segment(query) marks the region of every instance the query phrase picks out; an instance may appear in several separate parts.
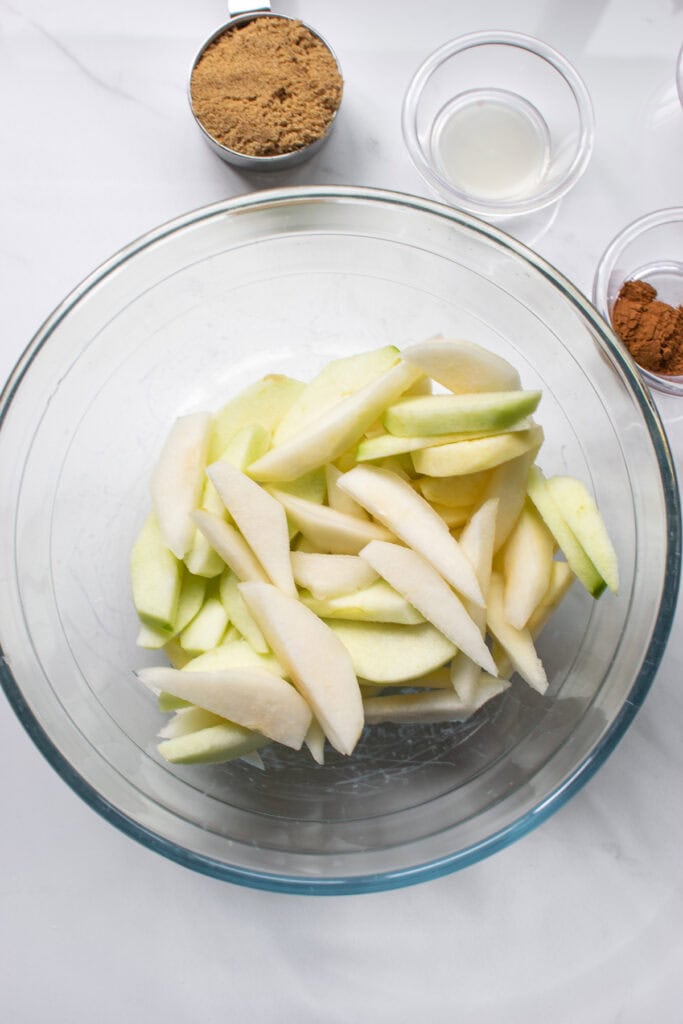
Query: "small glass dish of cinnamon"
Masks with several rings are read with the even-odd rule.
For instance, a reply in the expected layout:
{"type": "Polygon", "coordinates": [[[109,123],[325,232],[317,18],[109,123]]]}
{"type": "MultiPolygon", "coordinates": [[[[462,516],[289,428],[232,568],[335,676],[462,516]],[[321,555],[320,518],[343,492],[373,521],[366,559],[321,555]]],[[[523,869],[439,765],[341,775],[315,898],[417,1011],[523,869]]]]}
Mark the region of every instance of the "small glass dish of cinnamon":
{"type": "Polygon", "coordinates": [[[653,212],[632,222],[617,235],[606,249],[598,265],[593,286],[593,303],[615,332],[637,364],[646,383],[657,391],[683,396],[683,207],[674,207],[653,212]]]}
{"type": "Polygon", "coordinates": [[[203,44],[192,66],[188,88],[190,106],[196,122],[210,148],[225,161],[245,170],[280,170],[302,162],[320,149],[332,131],[343,93],[343,80],[339,63],[329,44],[309,26],[294,18],[271,13],[269,3],[254,1],[254,9],[239,15],[235,12],[251,5],[234,2],[229,6],[233,16],[203,44]]]}

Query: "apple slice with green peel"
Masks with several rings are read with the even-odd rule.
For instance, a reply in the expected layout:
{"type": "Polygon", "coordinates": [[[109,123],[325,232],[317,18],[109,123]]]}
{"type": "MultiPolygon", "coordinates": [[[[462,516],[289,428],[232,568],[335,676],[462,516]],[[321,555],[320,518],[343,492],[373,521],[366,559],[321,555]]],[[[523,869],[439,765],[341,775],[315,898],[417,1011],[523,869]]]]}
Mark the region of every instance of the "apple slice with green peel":
{"type": "Polygon", "coordinates": [[[311,721],[311,710],[295,688],[278,676],[257,668],[243,668],[220,671],[189,671],[163,667],[141,669],[136,675],[152,691],[165,691],[187,700],[247,729],[251,729],[294,749],[300,749],[311,721]]]}
{"type": "Polygon", "coordinates": [[[222,602],[215,597],[210,597],[204,603],[200,611],[179,635],[179,642],[182,649],[195,655],[208,651],[219,645],[225,633],[228,623],[228,617],[222,602]]]}
{"type": "Polygon", "coordinates": [[[270,493],[284,506],[289,521],[311,542],[320,553],[343,554],[356,555],[365,544],[374,539],[392,539],[391,533],[370,520],[362,520],[328,507],[309,502],[272,488],[270,493]]]}
{"type": "Polygon", "coordinates": [[[556,476],[548,479],[548,486],[560,512],[588,557],[611,591],[617,592],[619,583],[618,562],[616,553],[608,534],[602,517],[594,500],[583,483],[575,478],[564,476],[556,476]]]}
{"type": "Polygon", "coordinates": [[[266,581],[268,578],[264,570],[240,533],[233,527],[216,515],[202,510],[198,510],[193,513],[193,518],[197,526],[208,540],[212,548],[217,551],[227,566],[237,575],[240,580],[253,580],[266,581]]]}
{"type": "Polygon", "coordinates": [[[400,352],[394,345],[334,360],[326,364],[304,389],[276,429],[273,436],[273,445],[280,445],[308,427],[317,419],[343,400],[375,380],[400,361],[400,352]]]}
{"type": "Polygon", "coordinates": [[[325,622],[348,651],[358,677],[371,684],[386,686],[395,686],[423,676],[450,661],[456,650],[453,644],[429,622],[412,626],[330,619],[325,622]]]}
{"type": "Polygon", "coordinates": [[[527,501],[501,553],[504,582],[504,608],[507,621],[517,629],[523,629],[548,588],[550,582],[555,546],[554,538],[531,502],[527,501]]]}
{"type": "Polygon", "coordinates": [[[233,398],[218,412],[214,418],[208,461],[213,462],[221,458],[227,445],[241,429],[255,423],[259,424],[271,435],[294,403],[305,389],[306,384],[283,375],[271,374],[249,386],[233,398]]]}
{"type": "Polygon", "coordinates": [[[177,710],[171,719],[159,731],[157,735],[161,739],[171,739],[190,734],[211,726],[224,723],[225,719],[205,709],[192,705],[188,705],[177,710]]]}
{"type": "Polygon", "coordinates": [[[418,487],[425,498],[428,502],[454,507],[473,506],[482,500],[483,493],[491,475],[489,471],[469,475],[439,478],[423,477],[418,480],[418,487]]]}
{"type": "Polygon", "coordinates": [[[141,622],[136,639],[136,646],[149,650],[158,650],[164,647],[168,641],[170,636],[169,632],[153,628],[141,622]]]}
{"type": "Polygon", "coordinates": [[[522,455],[533,448],[539,448],[543,438],[541,427],[534,427],[524,431],[514,431],[477,439],[459,441],[454,443],[430,447],[412,453],[411,458],[416,471],[429,476],[444,477],[461,475],[485,471],[522,455]]]}
{"type": "Polygon", "coordinates": [[[545,671],[535,649],[529,629],[518,630],[511,626],[505,617],[504,602],[504,586],[502,578],[498,573],[492,573],[488,596],[487,609],[487,621],[489,630],[502,647],[510,659],[514,668],[530,686],[542,694],[546,691],[548,683],[545,671]]]}
{"type": "Polygon", "coordinates": [[[313,718],[310,725],[304,741],[315,762],[320,765],[325,764],[324,750],[325,738],[325,734],[322,728],[315,718],[313,718]]]}
{"type": "Polygon", "coordinates": [[[497,675],[497,669],[478,627],[469,614],[462,602],[428,561],[415,551],[398,545],[375,541],[366,546],[360,554],[375,570],[461,651],[493,675],[497,675]]]}
{"type": "Polygon", "coordinates": [[[257,668],[285,678],[286,672],[271,652],[264,654],[256,652],[245,639],[237,639],[220,645],[192,659],[185,664],[183,671],[219,671],[243,668],[257,668]]]}
{"type": "Polygon", "coordinates": [[[292,565],[295,580],[298,585],[310,591],[314,598],[320,600],[347,595],[370,586],[378,577],[368,564],[356,555],[342,555],[311,553],[302,551],[293,551],[291,555],[292,565]]]}
{"type": "Polygon", "coordinates": [[[529,471],[534,462],[543,439],[542,430],[537,444],[532,446],[529,450],[517,458],[504,463],[496,467],[491,471],[481,499],[482,503],[493,498],[498,499],[498,510],[496,522],[496,534],[494,544],[494,553],[498,552],[507,539],[523,508],[526,496],[529,471]]]}
{"type": "Polygon", "coordinates": [[[311,471],[298,479],[287,482],[281,482],[278,486],[281,491],[311,502],[320,505],[325,503],[327,496],[327,485],[324,467],[311,471]]]}
{"type": "Polygon", "coordinates": [[[342,472],[332,464],[328,464],[325,469],[327,488],[327,499],[329,507],[348,515],[365,520],[369,518],[367,511],[337,486],[338,479],[342,476],[342,472]]]}
{"type": "Polygon", "coordinates": [[[177,558],[183,559],[190,547],[195,530],[189,515],[199,504],[204,483],[204,473],[209,442],[211,418],[209,413],[197,413],[179,417],[174,423],[163,447],[151,480],[151,491],[152,501],[162,535],[167,546],[177,558]]]}
{"type": "Polygon", "coordinates": [[[357,621],[368,621],[411,625],[423,622],[424,618],[409,601],[383,579],[377,579],[366,588],[350,594],[322,599],[317,599],[303,591],[299,599],[320,617],[327,619],[345,619],[357,621]]]}
{"type": "Polygon", "coordinates": [[[220,461],[208,467],[207,472],[225,506],[271,581],[284,592],[295,597],[296,591],[291,568],[287,519],[283,505],[254,481],[227,462],[220,461]]]}
{"type": "Polygon", "coordinates": [[[386,410],[383,420],[385,428],[392,434],[405,437],[442,435],[485,430],[506,430],[520,420],[533,414],[541,398],[541,391],[516,391],[461,394],[441,394],[403,398],[386,410]]]}
{"type": "Polygon", "coordinates": [[[151,513],[146,519],[132,548],[130,564],[131,581],[134,604],[140,621],[149,628],[165,631],[170,639],[176,617],[182,581],[182,565],[168,548],[163,537],[155,514],[151,513]]]}
{"type": "Polygon", "coordinates": [[[528,484],[528,494],[565,556],[572,570],[588,592],[596,599],[602,594],[607,585],[564,517],[544,476],[539,468],[534,466],[529,473],[528,484]]]}
{"type": "MultiPolygon", "coordinates": [[[[363,465],[354,468],[339,479],[338,486],[349,494],[390,530],[393,534],[420,554],[458,591],[478,605],[483,605],[483,595],[471,564],[449,532],[447,526],[426,500],[406,482],[393,473],[378,467],[363,465]]],[[[367,538],[384,540],[388,538],[367,538]]]]}
{"type": "Polygon", "coordinates": [[[285,668],[297,688],[303,695],[330,742],[341,754],[351,754],[363,729],[362,700],[350,657],[344,646],[325,623],[296,599],[285,594],[272,585],[259,583],[244,583],[239,587],[242,595],[278,660],[285,668]]]}
{"type": "Polygon", "coordinates": [[[249,466],[249,474],[258,481],[273,482],[293,480],[314,469],[334,461],[348,451],[391,402],[395,401],[420,375],[420,371],[401,362],[381,376],[319,416],[304,429],[272,450],[249,466]]]}
{"type": "Polygon", "coordinates": [[[455,393],[506,391],[519,389],[521,385],[518,372],[509,362],[484,348],[466,340],[446,339],[439,337],[407,347],[402,352],[402,358],[412,363],[437,382],[455,393]]]}
{"type": "Polygon", "coordinates": [[[446,722],[463,721],[472,716],[473,709],[462,701],[453,690],[439,690],[425,693],[398,694],[366,698],[362,701],[366,724],[371,725],[389,722],[403,724],[430,724],[446,722]]]}
{"type": "Polygon", "coordinates": [[[177,609],[171,634],[167,630],[154,629],[143,624],[139,632],[137,640],[137,645],[147,649],[158,649],[166,645],[169,641],[186,627],[198,613],[203,603],[206,591],[206,580],[184,573],[182,580],[177,609]]]}
{"type": "MultiPolygon", "coordinates": [[[[462,532],[460,538],[461,547],[473,566],[486,600],[490,583],[498,506],[498,499],[494,498],[485,501],[472,516],[462,532]]],[[[473,703],[481,672],[479,665],[461,650],[455,655],[450,668],[450,680],[453,688],[467,705],[473,703]]],[[[476,625],[483,640],[486,632],[486,611],[466,601],[465,607],[476,625]]]]}
{"type": "Polygon", "coordinates": [[[243,757],[261,748],[269,742],[267,738],[259,733],[229,722],[223,722],[198,731],[163,741],[157,748],[160,755],[167,761],[174,764],[212,764],[223,763],[243,757]]]}
{"type": "MultiPolygon", "coordinates": [[[[389,433],[382,433],[361,440],[356,451],[356,462],[376,461],[425,449],[466,440],[474,440],[499,434],[500,430],[492,429],[435,435],[409,436],[400,436],[389,433]]],[[[507,429],[516,432],[528,429],[534,424],[529,417],[525,417],[507,429]]]]}
{"type": "Polygon", "coordinates": [[[242,596],[238,589],[239,581],[237,577],[231,570],[227,570],[220,580],[220,597],[230,621],[253,649],[260,654],[267,654],[269,649],[262,633],[246,605],[242,596]]]}

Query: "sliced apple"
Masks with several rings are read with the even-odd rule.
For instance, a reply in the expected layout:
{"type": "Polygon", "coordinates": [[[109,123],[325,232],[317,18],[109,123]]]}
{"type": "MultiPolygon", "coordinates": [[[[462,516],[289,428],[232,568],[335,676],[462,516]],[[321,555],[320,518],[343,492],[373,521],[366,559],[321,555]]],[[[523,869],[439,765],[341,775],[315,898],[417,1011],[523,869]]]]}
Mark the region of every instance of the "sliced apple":
{"type": "Polygon", "coordinates": [[[208,467],[207,472],[225,506],[271,581],[284,592],[295,597],[296,591],[291,568],[287,519],[283,505],[246,475],[225,461],[220,461],[208,467]]]}
{"type": "Polygon", "coordinates": [[[523,508],[526,496],[529,472],[543,440],[542,430],[537,443],[521,456],[495,467],[491,472],[483,493],[481,500],[486,501],[494,498],[498,500],[498,510],[496,522],[496,534],[494,544],[494,553],[498,552],[507,539],[523,508]]]}
{"type": "Polygon", "coordinates": [[[400,353],[394,345],[334,360],[326,364],[304,389],[276,429],[273,436],[274,445],[280,445],[307,427],[340,402],[375,380],[400,361],[400,353]]]}
{"type": "Polygon", "coordinates": [[[320,600],[347,595],[370,586],[377,578],[377,574],[364,560],[355,555],[310,553],[301,550],[292,552],[291,559],[295,582],[300,586],[310,591],[314,598],[320,600]]]}
{"type": "Polygon", "coordinates": [[[163,447],[151,480],[151,491],[152,501],[162,535],[168,547],[178,559],[184,558],[192,543],[194,528],[190,515],[199,503],[204,483],[204,473],[209,442],[211,419],[209,413],[197,413],[180,417],[175,421],[163,447]]]}
{"type": "Polygon", "coordinates": [[[425,499],[406,482],[393,473],[380,468],[363,465],[354,468],[339,479],[338,486],[349,494],[390,530],[393,534],[420,554],[460,593],[477,604],[483,605],[483,596],[473,568],[457,542],[450,534],[447,526],[425,499]]]}
{"type": "Polygon", "coordinates": [[[315,504],[296,497],[280,490],[272,489],[271,494],[283,505],[289,520],[315,547],[320,553],[345,554],[355,555],[365,544],[374,539],[391,539],[392,535],[382,527],[368,520],[363,520],[328,507],[315,504]]]}
{"type": "Polygon", "coordinates": [[[454,507],[472,506],[482,500],[483,491],[490,477],[489,471],[461,476],[437,478],[421,477],[418,481],[418,487],[425,498],[428,502],[454,507]]]}
{"type": "Polygon", "coordinates": [[[141,669],[137,674],[141,681],[152,690],[169,692],[217,714],[247,729],[251,729],[294,749],[300,749],[311,721],[311,710],[295,688],[278,676],[257,668],[191,672],[164,667],[141,669]]]}
{"type": "Polygon", "coordinates": [[[472,512],[472,506],[462,507],[454,507],[446,505],[441,505],[435,502],[430,502],[431,505],[434,510],[445,523],[450,530],[453,530],[464,525],[468,520],[472,512]]]}
{"type": "Polygon", "coordinates": [[[606,582],[600,574],[564,517],[544,476],[539,468],[534,466],[529,473],[528,484],[528,494],[565,556],[571,568],[588,592],[595,598],[599,597],[607,586],[606,582]]]}
{"type": "Polygon", "coordinates": [[[157,748],[160,755],[167,761],[174,764],[210,764],[223,763],[244,757],[267,744],[269,739],[259,733],[229,722],[224,721],[195,732],[163,741],[157,748]]]}
{"type": "Polygon", "coordinates": [[[159,739],[171,739],[186,735],[214,725],[225,723],[224,719],[214,713],[192,705],[188,705],[177,710],[171,719],[158,733],[159,739]]]}
{"type": "Polygon", "coordinates": [[[541,391],[528,391],[514,390],[503,392],[487,392],[463,394],[442,394],[423,396],[404,397],[386,410],[383,420],[385,428],[392,434],[406,437],[431,435],[443,435],[484,430],[504,431],[521,419],[530,416],[535,410],[541,398],[541,391]]]}
{"type": "Polygon", "coordinates": [[[273,449],[249,467],[249,474],[256,480],[270,482],[293,480],[314,469],[334,461],[348,451],[391,402],[400,396],[420,375],[420,371],[402,362],[316,418],[307,428],[273,449]]]}
{"type": "Polygon", "coordinates": [[[539,448],[543,435],[540,427],[534,427],[524,431],[514,431],[477,439],[460,441],[450,444],[436,446],[413,452],[411,458],[416,471],[429,476],[444,477],[461,475],[485,471],[522,455],[533,448],[539,448]]]}
{"type": "Polygon", "coordinates": [[[282,491],[316,504],[323,504],[327,497],[327,486],[325,468],[319,468],[312,471],[295,480],[287,482],[282,482],[277,486],[282,491]]]}
{"type": "Polygon", "coordinates": [[[230,621],[253,649],[260,654],[268,654],[268,646],[262,633],[246,605],[242,596],[238,589],[239,581],[237,577],[231,570],[227,570],[221,578],[220,585],[220,597],[230,621]]]}
{"type": "Polygon", "coordinates": [[[258,422],[271,436],[279,423],[306,387],[304,383],[280,374],[271,374],[249,386],[227,403],[215,416],[213,426],[208,461],[213,462],[222,457],[227,445],[242,428],[258,422]]]}
{"type": "Polygon", "coordinates": [[[582,481],[566,476],[555,476],[548,479],[548,486],[560,512],[588,557],[609,588],[616,593],[619,583],[618,562],[616,553],[606,529],[604,521],[593,498],[582,481]]]}
{"type": "Polygon", "coordinates": [[[398,685],[423,676],[448,662],[455,653],[455,646],[429,622],[413,626],[330,619],[325,621],[348,651],[358,677],[372,684],[388,686],[398,685]]]}
{"type": "Polygon", "coordinates": [[[466,654],[481,667],[496,676],[497,669],[478,627],[469,615],[462,602],[428,561],[415,551],[395,544],[375,541],[366,546],[360,554],[377,572],[462,652],[466,654]]]}
{"type": "Polygon", "coordinates": [[[464,721],[472,715],[474,709],[467,705],[451,690],[439,690],[426,693],[396,694],[366,698],[362,701],[366,724],[370,725],[389,722],[404,724],[427,724],[458,721],[464,721]]]}
{"type": "Polygon", "coordinates": [[[510,659],[514,668],[530,686],[542,694],[546,691],[548,683],[545,671],[535,649],[531,635],[528,629],[519,630],[510,625],[505,616],[504,601],[504,586],[502,578],[498,573],[492,573],[488,596],[487,609],[487,622],[489,630],[502,647],[510,659]]]}
{"type": "Polygon", "coordinates": [[[305,738],[305,744],[309,750],[315,762],[321,765],[325,762],[324,752],[325,734],[322,728],[315,718],[313,718],[310,725],[305,738]]]}
{"type": "Polygon", "coordinates": [[[337,483],[342,474],[341,470],[329,463],[325,468],[328,506],[347,515],[362,519],[369,519],[367,512],[347,494],[338,487],[337,483]]]}
{"type": "Polygon", "coordinates": [[[193,513],[193,518],[197,526],[206,537],[213,549],[217,551],[227,566],[237,575],[240,580],[254,580],[265,581],[269,578],[240,533],[233,527],[214,514],[202,510],[198,510],[193,513]]]}
{"type": "MultiPolygon", "coordinates": [[[[486,430],[465,431],[440,435],[400,436],[389,433],[381,433],[361,439],[356,452],[355,462],[376,461],[425,449],[466,440],[474,440],[496,435],[501,431],[496,429],[486,430]]],[[[528,417],[524,417],[508,429],[517,432],[531,428],[532,422],[528,417]]]]}
{"type": "Polygon", "coordinates": [[[521,386],[518,372],[509,362],[484,348],[466,340],[437,338],[406,347],[402,353],[403,359],[412,363],[430,377],[454,393],[505,391],[515,390],[521,386]]]}
{"type": "Polygon", "coordinates": [[[330,742],[341,754],[351,754],[363,729],[362,701],[351,659],[343,645],[326,624],[298,601],[269,584],[245,583],[239,587],[244,599],[276,656],[308,703],[330,742]]]}
{"type": "Polygon", "coordinates": [[[156,515],[152,512],[145,521],[131,551],[130,571],[134,605],[141,622],[148,627],[166,632],[170,639],[176,617],[182,582],[182,565],[168,548],[160,529],[156,515]]]}
{"type": "Polygon", "coordinates": [[[227,613],[221,601],[214,597],[210,597],[204,603],[200,611],[179,635],[179,642],[182,649],[193,654],[197,654],[208,651],[219,645],[225,633],[228,623],[227,613]]]}
{"type": "Polygon", "coordinates": [[[225,642],[211,650],[197,656],[187,662],[183,667],[183,671],[220,671],[244,668],[257,668],[285,678],[286,673],[273,654],[269,652],[264,654],[256,652],[248,641],[240,638],[229,642],[225,642]]]}
{"type": "Polygon", "coordinates": [[[409,601],[383,579],[377,579],[366,588],[341,596],[317,599],[310,594],[302,593],[299,598],[304,604],[322,618],[336,618],[363,621],[385,622],[407,625],[423,622],[424,618],[409,601]]]}
{"type": "Polygon", "coordinates": [[[527,624],[531,615],[545,594],[550,582],[555,546],[554,538],[531,502],[527,501],[502,551],[502,562],[504,582],[504,606],[506,619],[517,629],[523,629],[527,624]]]}

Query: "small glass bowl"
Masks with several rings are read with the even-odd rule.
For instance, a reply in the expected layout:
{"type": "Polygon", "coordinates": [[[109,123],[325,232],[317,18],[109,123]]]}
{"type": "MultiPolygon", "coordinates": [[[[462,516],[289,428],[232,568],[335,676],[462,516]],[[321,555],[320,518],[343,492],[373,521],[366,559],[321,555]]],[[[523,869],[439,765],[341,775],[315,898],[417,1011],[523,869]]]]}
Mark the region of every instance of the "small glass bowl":
{"type": "Polygon", "coordinates": [[[592,103],[585,85],[573,66],[550,46],[529,36],[511,32],[478,32],[459,37],[443,45],[424,61],[411,80],[403,103],[402,124],[404,138],[414,164],[436,193],[451,204],[488,218],[500,218],[532,212],[555,203],[574,186],[587,166],[593,148],[594,122],[592,103]]]}
{"type": "MultiPolygon", "coordinates": [[[[620,290],[626,281],[637,279],[647,281],[657,289],[658,299],[676,306],[683,303],[683,207],[674,207],[653,212],[632,222],[619,233],[608,246],[598,264],[593,285],[593,302],[606,321],[611,324],[612,311],[620,290]]],[[[657,374],[638,366],[641,375],[649,386],[667,394],[683,395],[683,377],[657,374]]]]}

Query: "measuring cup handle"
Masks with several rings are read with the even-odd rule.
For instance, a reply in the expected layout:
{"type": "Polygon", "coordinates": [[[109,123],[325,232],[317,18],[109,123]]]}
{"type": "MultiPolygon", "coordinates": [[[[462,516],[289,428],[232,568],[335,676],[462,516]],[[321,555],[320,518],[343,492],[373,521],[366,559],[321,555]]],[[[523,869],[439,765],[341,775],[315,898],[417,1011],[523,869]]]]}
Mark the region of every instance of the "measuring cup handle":
{"type": "Polygon", "coordinates": [[[271,5],[269,0],[228,0],[228,11],[230,18],[257,12],[271,11],[271,5]]]}

